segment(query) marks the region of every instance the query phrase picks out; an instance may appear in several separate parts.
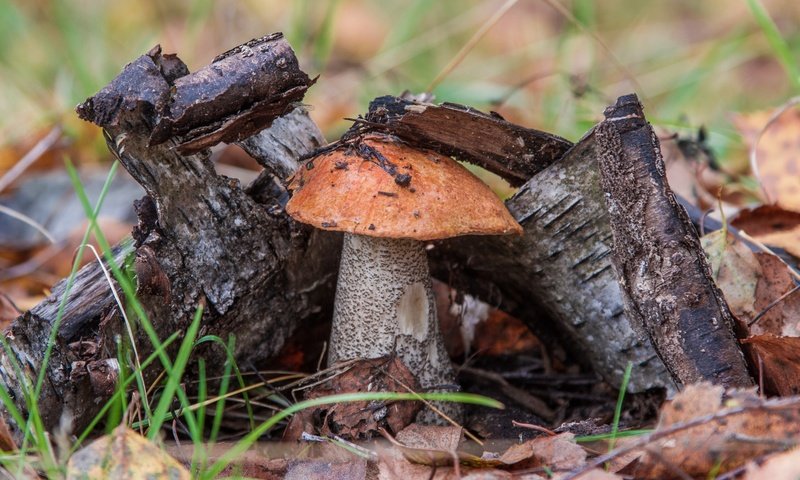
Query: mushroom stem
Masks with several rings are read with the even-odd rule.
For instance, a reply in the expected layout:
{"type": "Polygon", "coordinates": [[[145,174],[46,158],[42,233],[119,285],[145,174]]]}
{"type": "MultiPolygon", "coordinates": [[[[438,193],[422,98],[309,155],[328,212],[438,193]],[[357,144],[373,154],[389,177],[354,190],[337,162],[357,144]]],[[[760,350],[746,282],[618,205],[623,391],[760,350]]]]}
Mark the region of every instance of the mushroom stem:
{"type": "MultiPolygon", "coordinates": [[[[449,385],[455,384],[455,376],[439,329],[435,303],[424,244],[418,240],[381,238],[345,233],[336,296],[328,360],[330,364],[355,358],[375,358],[396,354],[417,378],[424,391],[447,389],[449,385]]],[[[455,412],[452,408],[448,408],[448,414],[455,412]]]]}

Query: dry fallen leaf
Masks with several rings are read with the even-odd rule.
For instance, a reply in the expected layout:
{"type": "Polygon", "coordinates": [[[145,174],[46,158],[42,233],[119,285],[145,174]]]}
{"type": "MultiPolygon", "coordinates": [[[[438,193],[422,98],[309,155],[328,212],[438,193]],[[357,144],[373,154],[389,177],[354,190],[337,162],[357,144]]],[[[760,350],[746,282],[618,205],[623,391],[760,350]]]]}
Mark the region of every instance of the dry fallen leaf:
{"type": "Polygon", "coordinates": [[[773,255],[765,253],[757,253],[756,256],[761,266],[762,275],[757,286],[754,305],[757,316],[749,325],[749,335],[770,334],[778,336],[800,337],[800,292],[789,293],[795,288],[794,278],[787,267],[780,259],[773,255]]]}
{"type": "MultiPolygon", "coordinates": [[[[731,222],[733,226],[745,232],[752,237],[765,244],[782,248],[787,252],[795,257],[800,259],[800,213],[783,209],[777,206],[765,205],[756,208],[741,210],[731,222]]],[[[800,184],[800,175],[794,179],[800,184]]]]}
{"type": "Polygon", "coordinates": [[[557,435],[538,437],[521,444],[513,445],[499,459],[505,464],[520,468],[545,467],[554,471],[568,471],[579,467],[585,463],[586,457],[586,451],[575,443],[573,433],[562,433],[557,435]]]}
{"type": "Polygon", "coordinates": [[[753,252],[742,242],[729,232],[721,229],[710,233],[701,238],[701,243],[709,261],[715,281],[722,291],[731,310],[738,319],[746,323],[755,316],[754,305],[756,289],[761,273],[761,267],[753,252]]]}
{"type": "MultiPolygon", "coordinates": [[[[763,132],[757,146],[757,157],[758,177],[771,202],[776,203],[786,209],[800,212],[800,149],[800,108],[789,108],[775,119],[763,132]]],[[[742,134],[750,149],[771,118],[772,112],[756,112],[748,115],[741,114],[734,116],[733,122],[742,134]]]]}
{"type": "Polygon", "coordinates": [[[147,480],[166,479],[171,480],[192,478],[189,471],[180,463],[147,439],[123,425],[116,428],[112,434],[101,437],[72,455],[67,466],[67,479],[84,480],[101,479],[132,480],[138,479],[147,480]]]}
{"type": "Polygon", "coordinates": [[[713,470],[723,473],[743,465],[749,460],[773,452],[782,450],[795,444],[800,433],[800,403],[796,400],[767,400],[757,396],[753,390],[730,390],[726,392],[723,387],[704,383],[689,386],[663,407],[658,426],[654,435],[692,422],[703,421],[694,426],[677,430],[651,443],[646,448],[634,475],[646,478],[680,478],[682,472],[691,477],[704,477],[713,470]]]}

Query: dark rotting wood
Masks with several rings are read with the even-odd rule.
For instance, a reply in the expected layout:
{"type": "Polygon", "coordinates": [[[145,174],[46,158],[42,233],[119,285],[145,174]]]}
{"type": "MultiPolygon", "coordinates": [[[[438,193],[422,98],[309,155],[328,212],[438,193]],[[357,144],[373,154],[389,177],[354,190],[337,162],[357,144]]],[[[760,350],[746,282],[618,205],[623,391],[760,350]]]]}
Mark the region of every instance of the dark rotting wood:
{"type": "Polygon", "coordinates": [[[450,103],[439,105],[419,102],[408,98],[389,96],[383,96],[373,100],[365,117],[358,121],[345,137],[375,130],[391,133],[419,148],[429,148],[462,161],[478,165],[502,177],[513,186],[518,186],[559,158],[572,146],[571,142],[557,136],[536,130],[528,129],[506,121],[497,114],[486,114],[472,108],[450,103]]]}
{"type": "MultiPolygon", "coordinates": [[[[139,223],[133,232],[134,244],[126,243],[116,251],[116,261],[135,274],[138,298],[161,340],[187,328],[199,303],[207,305],[201,324],[200,335],[236,336],[235,355],[240,367],[247,368],[279,352],[285,340],[301,322],[324,315],[331,307],[337,265],[340,236],[323,235],[293,223],[281,207],[285,190],[272,176],[243,189],[236,180],[217,175],[205,147],[216,141],[245,139],[260,162],[274,167],[269,173],[288,172],[297,167],[297,159],[325,142],[316,126],[294,106],[310,83],[283,37],[273,34],[229,51],[210,66],[192,74],[175,55],[162,55],[159,47],[131,62],[112,82],[77,108],[80,117],[102,126],[110,149],[149,195],[137,204],[139,223]],[[276,131],[257,134],[278,116],[289,112],[290,123],[277,121],[276,131]],[[240,82],[248,81],[256,95],[245,95],[240,82]],[[245,80],[236,71],[251,72],[245,80]]],[[[81,431],[100,409],[113,389],[93,375],[117,360],[117,340],[128,341],[128,333],[101,268],[95,262],[81,269],[60,323],[39,404],[45,428],[53,430],[68,413],[72,431],[81,431]]],[[[64,281],[55,286],[51,296],[13,323],[6,338],[27,379],[18,379],[7,358],[0,362],[0,378],[24,416],[27,411],[21,388],[38,374],[65,287],[64,281]]],[[[211,342],[199,346],[192,353],[204,357],[209,368],[222,368],[227,358],[223,349],[211,342]]],[[[140,358],[154,350],[142,328],[133,329],[140,358]]],[[[144,372],[148,382],[160,372],[158,362],[144,372]]],[[[22,428],[6,415],[5,419],[18,437],[22,428]]]]}
{"type": "Polygon", "coordinates": [[[727,386],[744,387],[754,384],[735,336],[733,317],[723,296],[715,283],[697,234],[686,212],[678,203],[667,182],[664,165],[657,136],[644,117],[642,107],[635,95],[626,95],[605,111],[606,118],[595,130],[601,176],[613,238],[612,261],[621,287],[626,315],[645,332],[676,382],[685,385],[705,380],[727,386]]]}

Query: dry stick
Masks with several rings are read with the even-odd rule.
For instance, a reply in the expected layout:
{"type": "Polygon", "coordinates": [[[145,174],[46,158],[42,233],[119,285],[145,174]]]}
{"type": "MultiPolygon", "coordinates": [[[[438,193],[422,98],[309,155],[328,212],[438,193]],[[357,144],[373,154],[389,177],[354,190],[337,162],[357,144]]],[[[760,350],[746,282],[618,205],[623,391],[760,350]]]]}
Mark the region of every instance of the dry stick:
{"type": "Polygon", "coordinates": [[[545,421],[551,422],[555,419],[556,415],[554,411],[548,407],[544,401],[527,392],[512,385],[502,376],[496,373],[472,367],[462,367],[460,371],[481,378],[497,383],[499,385],[502,392],[527,409],[545,421]]]}
{"type": "Polygon", "coordinates": [[[800,407],[800,397],[790,397],[771,401],[767,401],[760,405],[747,405],[728,408],[720,411],[695,418],[686,422],[678,423],[664,429],[645,435],[635,442],[593,459],[580,468],[575,470],[564,476],[561,480],[572,480],[579,477],[592,469],[600,466],[616,458],[646,446],[651,443],[679,432],[715,421],[719,422],[727,417],[753,411],[772,411],[788,410],[800,407]]]}
{"type": "Polygon", "coordinates": [[[388,132],[417,147],[431,149],[460,160],[476,164],[502,177],[512,185],[518,186],[562,157],[572,146],[571,142],[555,135],[522,127],[504,120],[500,116],[486,114],[469,107],[449,103],[438,105],[420,102],[406,96],[401,97],[383,96],[372,100],[363,123],[355,125],[351,132],[376,130],[388,132]]]}
{"type": "Polygon", "coordinates": [[[644,118],[641,105],[634,94],[618,98],[616,105],[605,110],[606,120],[596,128],[601,175],[614,241],[612,260],[623,295],[626,313],[647,335],[676,382],[684,385],[706,380],[726,386],[744,387],[754,385],[733,330],[734,322],[726,301],[715,284],[698,236],[685,211],[677,202],[667,182],[658,140],[653,130],[644,118]]]}
{"type": "Polygon", "coordinates": [[[15,180],[29,167],[35,162],[55,144],[61,137],[62,130],[60,126],[56,126],[44,137],[30,150],[10,169],[0,178],[0,193],[4,190],[15,180]]]}

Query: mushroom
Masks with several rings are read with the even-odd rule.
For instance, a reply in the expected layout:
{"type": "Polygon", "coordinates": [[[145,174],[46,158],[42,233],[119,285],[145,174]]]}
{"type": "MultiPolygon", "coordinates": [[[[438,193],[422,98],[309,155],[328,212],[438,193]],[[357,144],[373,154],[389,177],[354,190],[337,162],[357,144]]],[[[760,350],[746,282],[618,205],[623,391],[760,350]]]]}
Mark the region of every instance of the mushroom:
{"type": "Polygon", "coordinates": [[[441,390],[455,383],[454,373],[439,328],[424,242],[471,234],[522,234],[522,229],[490,188],[453,159],[431,151],[415,149],[388,135],[369,134],[321,154],[300,168],[288,186],[294,192],[285,209],[294,219],[322,229],[345,232],[337,287],[328,357],[328,364],[358,358],[375,358],[396,354],[417,378],[424,391],[441,390]]]}

